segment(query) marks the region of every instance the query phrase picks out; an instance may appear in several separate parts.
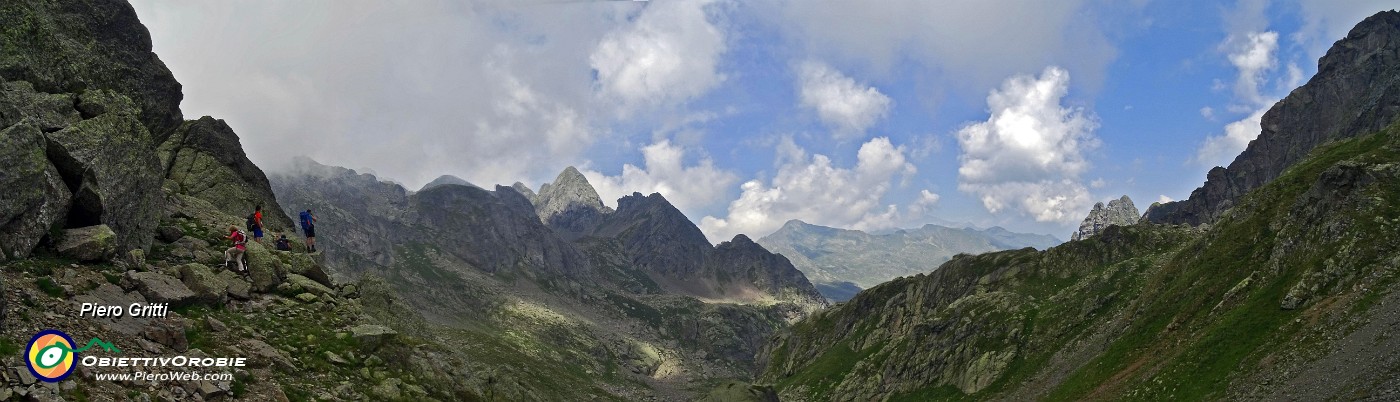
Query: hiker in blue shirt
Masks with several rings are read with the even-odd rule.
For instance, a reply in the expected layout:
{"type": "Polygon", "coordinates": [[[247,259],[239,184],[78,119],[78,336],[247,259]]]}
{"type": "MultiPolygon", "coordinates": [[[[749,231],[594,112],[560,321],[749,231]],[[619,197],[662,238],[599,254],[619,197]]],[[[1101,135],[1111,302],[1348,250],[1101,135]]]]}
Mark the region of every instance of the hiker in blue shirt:
{"type": "Polygon", "coordinates": [[[315,223],[316,219],[310,208],[300,214],[300,225],[307,239],[306,243],[308,252],[316,253],[315,240],[315,223]]]}

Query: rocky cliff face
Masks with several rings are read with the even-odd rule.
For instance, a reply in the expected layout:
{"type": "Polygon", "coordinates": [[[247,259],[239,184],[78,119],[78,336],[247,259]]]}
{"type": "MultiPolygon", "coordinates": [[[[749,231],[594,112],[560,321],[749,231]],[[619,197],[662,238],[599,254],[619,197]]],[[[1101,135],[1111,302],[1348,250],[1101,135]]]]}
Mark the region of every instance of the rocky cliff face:
{"type": "Polygon", "coordinates": [[[1045,235],[1034,235],[1010,232],[998,227],[982,230],[970,228],[955,228],[933,225],[881,234],[873,234],[860,231],[831,228],[794,220],[788,222],[777,231],[758,240],[765,248],[785,256],[814,283],[824,296],[834,301],[844,301],[860,290],[900,277],[929,272],[959,253],[976,254],[993,251],[1031,247],[1045,249],[1060,243],[1058,239],[1045,235]]]}
{"type": "Polygon", "coordinates": [[[1214,222],[1244,194],[1274,179],[1317,147],[1328,142],[1370,133],[1386,127],[1400,116],[1400,12],[1388,11],[1379,13],[1361,22],[1331,48],[1319,61],[1317,74],[1266,112],[1262,119],[1262,133],[1226,168],[1217,167],[1208,171],[1206,184],[1194,191],[1188,199],[1150,207],[1143,219],[1151,222],[1195,225],[1214,222]]]}
{"type": "Polygon", "coordinates": [[[1133,225],[1140,219],[1137,209],[1130,198],[1125,195],[1118,199],[1112,200],[1105,206],[1102,202],[1096,203],[1077,231],[1072,234],[1071,240],[1074,241],[1086,239],[1100,233],[1110,226],[1115,225],[1133,225]]]}
{"type": "Polygon", "coordinates": [[[133,249],[148,250],[168,194],[183,194],[206,200],[236,216],[244,216],[260,203],[273,212],[269,220],[275,225],[289,225],[289,220],[276,214],[276,203],[261,172],[244,156],[233,131],[211,119],[182,124],[180,86],[151,50],[150,37],[127,2],[109,0],[71,3],[16,1],[0,5],[0,20],[7,21],[0,35],[0,130],[10,133],[0,144],[0,170],[13,173],[0,176],[0,187],[15,189],[17,196],[0,202],[0,258],[23,258],[48,236],[61,230],[105,225],[116,234],[116,256],[133,249]]]}

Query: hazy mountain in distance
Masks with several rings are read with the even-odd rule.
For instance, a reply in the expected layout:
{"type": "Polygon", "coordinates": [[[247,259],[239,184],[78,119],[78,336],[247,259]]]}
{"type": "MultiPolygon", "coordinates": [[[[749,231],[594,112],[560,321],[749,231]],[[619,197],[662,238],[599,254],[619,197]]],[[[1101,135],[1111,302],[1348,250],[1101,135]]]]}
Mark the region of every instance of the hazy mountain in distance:
{"type": "Polygon", "coordinates": [[[791,220],[777,231],[758,240],[765,248],[784,255],[814,283],[824,296],[834,301],[842,301],[850,298],[855,292],[898,277],[926,273],[960,253],[976,254],[985,252],[1030,247],[1045,249],[1061,243],[1059,239],[1049,235],[1017,233],[998,227],[978,229],[968,227],[954,228],[930,224],[919,228],[895,230],[882,234],[872,234],[857,230],[841,229],[809,224],[799,220],[791,220]]]}

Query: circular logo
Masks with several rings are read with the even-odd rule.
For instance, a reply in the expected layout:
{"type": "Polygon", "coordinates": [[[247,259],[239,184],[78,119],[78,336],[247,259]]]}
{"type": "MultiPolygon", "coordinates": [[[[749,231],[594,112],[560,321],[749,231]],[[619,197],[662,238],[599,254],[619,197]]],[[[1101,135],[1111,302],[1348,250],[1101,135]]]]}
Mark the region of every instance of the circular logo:
{"type": "Polygon", "coordinates": [[[30,371],[37,379],[48,382],[57,382],[67,377],[74,369],[77,358],[74,352],[74,342],[70,336],[61,331],[50,329],[39,332],[34,336],[28,344],[26,351],[26,362],[30,371]]]}

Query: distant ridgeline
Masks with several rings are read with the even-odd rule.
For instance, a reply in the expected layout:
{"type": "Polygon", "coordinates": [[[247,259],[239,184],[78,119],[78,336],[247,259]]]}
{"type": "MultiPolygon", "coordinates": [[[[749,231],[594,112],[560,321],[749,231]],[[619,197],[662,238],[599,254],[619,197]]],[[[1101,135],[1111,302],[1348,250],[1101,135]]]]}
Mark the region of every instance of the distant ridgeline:
{"type": "Polygon", "coordinates": [[[986,252],[1033,247],[1042,250],[1062,243],[1052,236],[1016,233],[997,227],[985,229],[945,227],[931,224],[915,229],[899,230],[885,234],[872,234],[856,230],[839,229],[809,224],[799,220],[791,220],[777,231],[757,241],[766,248],[785,256],[815,284],[825,297],[834,301],[845,301],[861,290],[900,277],[929,272],[959,253],[978,254],[986,252]]]}
{"type": "Polygon", "coordinates": [[[784,400],[1388,400],[1400,393],[1396,361],[1400,361],[1400,337],[1391,336],[1400,322],[1400,89],[1400,12],[1388,11],[1366,18],[1321,58],[1317,75],[1264,114],[1264,132],[1227,168],[1213,168],[1206,184],[1188,200],[1152,206],[1138,224],[1123,224],[1128,205],[1098,206],[1073,241],[1043,251],[1015,250],[956,257],[929,273],[882,283],[796,324],[766,349],[764,372],[758,383],[774,386],[784,400]]]}

